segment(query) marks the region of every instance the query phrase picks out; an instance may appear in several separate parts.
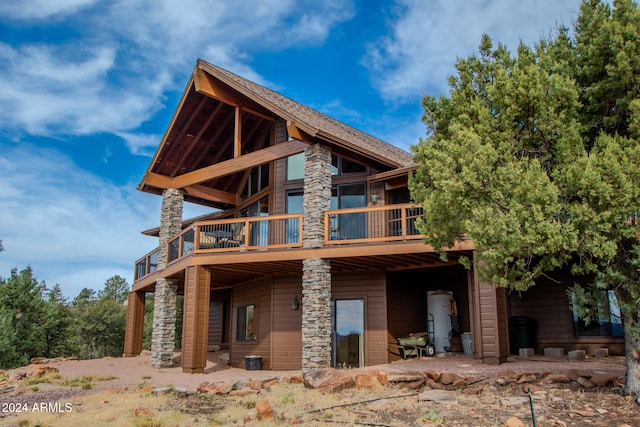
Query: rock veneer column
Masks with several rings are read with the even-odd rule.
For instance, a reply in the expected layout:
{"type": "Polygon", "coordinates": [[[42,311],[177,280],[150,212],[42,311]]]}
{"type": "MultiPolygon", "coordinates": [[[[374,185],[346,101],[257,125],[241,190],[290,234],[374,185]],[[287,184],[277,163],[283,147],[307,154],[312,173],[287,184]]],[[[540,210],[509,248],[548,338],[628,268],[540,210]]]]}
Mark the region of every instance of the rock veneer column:
{"type": "MultiPolygon", "coordinates": [[[[304,375],[320,367],[329,366],[331,362],[331,283],[330,260],[318,258],[303,259],[302,274],[302,370],[304,375]]],[[[310,248],[324,246],[324,212],[330,209],[331,195],[331,151],[326,147],[317,144],[306,148],[305,155],[304,191],[303,203],[304,207],[303,230],[303,246],[310,248]]]]}
{"type": "MultiPolygon", "coordinates": [[[[176,301],[177,291],[177,281],[167,278],[161,278],[156,281],[154,303],[154,312],[152,338],[152,366],[159,368],[173,366],[173,353],[175,346],[176,301]]],[[[184,195],[182,191],[175,189],[168,189],[163,192],[163,198],[161,212],[158,261],[158,270],[165,269],[167,262],[167,247],[169,240],[180,233],[182,224],[182,214],[184,195]]]]}

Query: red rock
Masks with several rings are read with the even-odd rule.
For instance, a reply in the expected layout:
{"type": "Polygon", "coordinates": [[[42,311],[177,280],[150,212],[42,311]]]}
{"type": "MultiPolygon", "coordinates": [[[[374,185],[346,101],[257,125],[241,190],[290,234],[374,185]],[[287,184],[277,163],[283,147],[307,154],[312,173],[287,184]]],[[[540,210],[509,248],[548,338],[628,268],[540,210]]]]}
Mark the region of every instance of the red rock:
{"type": "Polygon", "coordinates": [[[595,386],[595,384],[591,381],[589,379],[582,377],[577,378],[579,379],[574,380],[583,387],[586,388],[594,388],[595,386]]]}
{"type": "Polygon", "coordinates": [[[273,419],[273,412],[267,399],[257,401],[256,406],[256,410],[258,419],[262,421],[269,420],[273,419]]]}
{"type": "Polygon", "coordinates": [[[368,389],[378,391],[380,391],[384,389],[383,385],[379,382],[377,372],[371,372],[359,374],[355,376],[355,387],[358,389],[368,389]]]}
{"type": "Polygon", "coordinates": [[[440,382],[440,380],[441,374],[435,371],[427,371],[426,373],[427,377],[431,379],[436,382],[440,382]]]}
{"type": "Polygon", "coordinates": [[[205,383],[200,384],[197,389],[199,393],[214,394],[214,395],[223,394],[228,394],[233,388],[233,384],[229,382],[224,381],[220,382],[205,383]]]}
{"type": "Polygon", "coordinates": [[[525,427],[524,423],[518,418],[516,417],[511,417],[507,419],[505,423],[505,427],[525,427]]]}
{"type": "Polygon", "coordinates": [[[440,382],[445,385],[450,385],[459,380],[463,378],[459,375],[455,373],[442,373],[440,378],[440,382]]]}
{"type": "Polygon", "coordinates": [[[616,382],[618,378],[617,376],[608,374],[595,374],[591,376],[590,381],[594,384],[599,387],[603,387],[616,382]]]}
{"type": "Polygon", "coordinates": [[[304,376],[304,387],[316,389],[323,393],[332,393],[346,389],[355,387],[355,381],[350,375],[343,371],[328,367],[324,367],[313,371],[304,376]]]}

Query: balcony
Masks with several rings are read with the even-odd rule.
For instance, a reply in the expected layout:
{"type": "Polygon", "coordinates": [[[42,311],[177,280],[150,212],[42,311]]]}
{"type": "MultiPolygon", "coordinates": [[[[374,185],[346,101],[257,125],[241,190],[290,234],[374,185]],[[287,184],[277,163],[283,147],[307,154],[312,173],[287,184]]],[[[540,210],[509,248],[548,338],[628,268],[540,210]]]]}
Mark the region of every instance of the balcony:
{"type": "MultiPolygon", "coordinates": [[[[302,247],[302,235],[303,217],[301,213],[269,216],[241,218],[197,222],[168,242],[167,267],[189,256],[221,253],[262,251],[297,248],[302,247]]],[[[422,207],[409,204],[376,207],[345,209],[325,212],[325,246],[385,242],[422,239],[422,235],[416,229],[414,221],[422,215],[422,207]]],[[[158,270],[158,247],[136,262],[134,281],[140,280],[158,270]]]]}

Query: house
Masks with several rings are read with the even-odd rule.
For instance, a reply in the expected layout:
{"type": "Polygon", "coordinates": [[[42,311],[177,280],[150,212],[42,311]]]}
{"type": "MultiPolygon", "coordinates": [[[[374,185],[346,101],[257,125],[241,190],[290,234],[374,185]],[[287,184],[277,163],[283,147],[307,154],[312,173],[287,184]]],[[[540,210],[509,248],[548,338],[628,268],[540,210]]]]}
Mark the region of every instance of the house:
{"type": "MultiPolygon", "coordinates": [[[[573,339],[571,311],[566,310],[566,334],[544,329],[547,318],[552,330],[562,323],[560,311],[546,312],[545,296],[553,292],[544,286],[531,296],[540,306],[534,308],[525,298],[480,282],[474,271],[467,270],[457,261],[461,256],[474,257],[474,247],[471,241],[459,241],[443,261],[433,248],[425,244],[414,224],[422,209],[411,203],[406,180],[415,167],[410,154],[246,79],[201,60],[196,65],[177,108],[138,189],[162,196],[161,226],[145,233],[159,238],[159,247],[136,261],[134,283],[128,303],[124,356],[135,356],[141,352],[145,296],[149,291],[155,293],[152,350],[153,365],[160,367],[172,365],[177,295],[183,295],[182,369],[186,372],[203,372],[208,349],[228,346],[231,366],[244,366],[246,355],[261,356],[264,369],[302,369],[305,373],[319,366],[352,367],[388,363],[405,355],[397,339],[431,329],[436,351],[450,351],[458,334],[468,337],[468,352],[488,363],[503,363],[509,354],[509,316],[533,316],[538,322],[538,344],[558,346],[586,345],[598,347],[621,340],[597,337],[573,339]],[[212,207],[211,215],[183,221],[182,210],[184,201],[212,207]],[[545,342],[539,333],[552,337],[545,342]]],[[[557,295],[559,307],[569,305],[565,294],[557,295]]]]}

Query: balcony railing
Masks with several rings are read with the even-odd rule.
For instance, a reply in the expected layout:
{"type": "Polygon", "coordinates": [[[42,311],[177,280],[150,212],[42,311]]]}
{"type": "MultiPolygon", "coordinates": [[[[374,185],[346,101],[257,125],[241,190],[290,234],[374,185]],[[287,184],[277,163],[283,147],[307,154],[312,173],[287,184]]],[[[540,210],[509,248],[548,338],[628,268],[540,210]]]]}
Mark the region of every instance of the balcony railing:
{"type": "Polygon", "coordinates": [[[156,248],[147,254],[143,257],[136,261],[134,271],[134,281],[139,279],[152,273],[157,270],[158,266],[158,258],[159,248],[156,248]]]}
{"type": "MultiPolygon", "coordinates": [[[[259,217],[237,218],[199,222],[184,230],[167,244],[167,266],[192,254],[207,254],[225,252],[240,252],[302,247],[302,214],[289,214],[259,217]]],[[[415,221],[423,212],[420,206],[409,204],[374,207],[346,209],[325,212],[325,244],[330,245],[408,240],[423,238],[415,226],[415,221]]],[[[135,280],[139,280],[157,270],[158,248],[136,261],[135,268],[135,280]]]]}
{"type": "Polygon", "coordinates": [[[400,204],[376,207],[344,209],[325,212],[325,244],[329,245],[344,244],[420,239],[422,236],[415,226],[415,220],[423,215],[422,207],[411,204],[400,204]]]}

